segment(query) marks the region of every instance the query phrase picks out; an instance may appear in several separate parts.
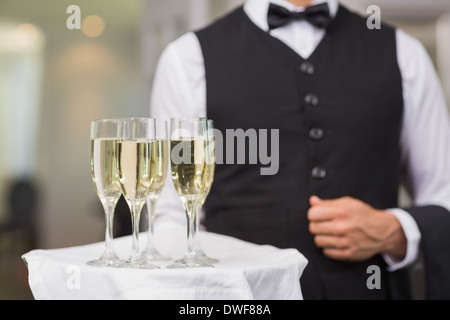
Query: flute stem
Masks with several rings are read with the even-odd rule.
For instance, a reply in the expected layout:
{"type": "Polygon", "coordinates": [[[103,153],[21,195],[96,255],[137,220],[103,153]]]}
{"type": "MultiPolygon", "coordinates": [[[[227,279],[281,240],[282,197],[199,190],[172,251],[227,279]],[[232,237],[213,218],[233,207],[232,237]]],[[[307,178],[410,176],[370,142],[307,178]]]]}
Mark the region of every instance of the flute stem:
{"type": "Polygon", "coordinates": [[[116,258],[116,254],[114,250],[113,243],[113,228],[114,212],[117,200],[113,199],[107,199],[102,202],[104,208],[106,225],[105,236],[105,250],[103,256],[106,259],[111,259],[116,258]]]}
{"type": "Polygon", "coordinates": [[[157,197],[150,196],[150,198],[147,202],[147,213],[148,231],[147,246],[147,250],[152,250],[155,248],[154,237],[154,229],[155,211],[157,199],[157,197]]]}
{"type": "Polygon", "coordinates": [[[132,254],[130,258],[131,262],[138,262],[142,260],[142,256],[139,251],[139,228],[140,216],[144,203],[145,202],[134,202],[130,204],[131,217],[132,221],[132,254]]]}
{"type": "Polygon", "coordinates": [[[197,231],[195,224],[195,201],[189,199],[185,201],[184,205],[187,217],[187,254],[190,255],[192,254],[194,247],[194,240],[196,239],[196,235],[197,231]]]}

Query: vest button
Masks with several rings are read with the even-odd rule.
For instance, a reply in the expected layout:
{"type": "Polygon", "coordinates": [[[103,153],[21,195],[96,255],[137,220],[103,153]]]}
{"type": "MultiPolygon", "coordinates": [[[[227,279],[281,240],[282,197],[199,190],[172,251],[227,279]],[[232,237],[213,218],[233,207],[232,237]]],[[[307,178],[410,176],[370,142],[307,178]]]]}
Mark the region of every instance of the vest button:
{"type": "Polygon", "coordinates": [[[319,103],[319,99],[316,94],[310,93],[305,96],[305,102],[309,105],[313,106],[317,106],[319,103]]]}
{"type": "Polygon", "coordinates": [[[314,65],[312,63],[308,62],[304,62],[300,65],[300,69],[302,73],[309,75],[313,75],[315,71],[314,65]]]}
{"type": "Polygon", "coordinates": [[[309,132],[309,137],[314,140],[318,140],[322,139],[323,135],[324,135],[324,131],[322,129],[318,128],[311,128],[309,132]]]}
{"type": "Polygon", "coordinates": [[[327,174],[326,170],[324,168],[320,167],[314,167],[311,172],[312,177],[316,179],[322,179],[326,178],[327,174]]]}

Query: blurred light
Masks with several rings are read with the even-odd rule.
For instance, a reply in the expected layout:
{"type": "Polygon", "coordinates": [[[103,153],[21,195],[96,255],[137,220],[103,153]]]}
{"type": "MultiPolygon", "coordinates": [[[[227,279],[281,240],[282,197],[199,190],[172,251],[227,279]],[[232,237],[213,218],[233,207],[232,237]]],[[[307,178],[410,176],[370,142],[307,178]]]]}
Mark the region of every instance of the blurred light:
{"type": "Polygon", "coordinates": [[[97,15],[90,15],[85,18],[82,23],[82,32],[87,36],[92,38],[100,36],[104,31],[105,27],[104,19],[97,15]]]}
{"type": "Polygon", "coordinates": [[[25,23],[14,26],[13,25],[1,26],[0,29],[0,49],[6,50],[12,52],[39,52],[43,48],[44,42],[44,38],[42,33],[37,27],[29,23],[25,23]]]}

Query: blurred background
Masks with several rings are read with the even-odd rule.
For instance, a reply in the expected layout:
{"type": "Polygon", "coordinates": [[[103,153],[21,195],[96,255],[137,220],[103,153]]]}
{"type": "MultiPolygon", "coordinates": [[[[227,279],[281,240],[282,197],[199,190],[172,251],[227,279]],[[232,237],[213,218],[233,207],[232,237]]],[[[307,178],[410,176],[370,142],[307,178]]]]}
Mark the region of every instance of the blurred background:
{"type": "MultiPolygon", "coordinates": [[[[0,300],[33,299],[27,280],[27,269],[20,256],[33,249],[50,249],[82,245],[104,240],[104,215],[91,180],[89,162],[89,126],[92,119],[133,116],[148,116],[151,85],[159,55],[168,43],[187,31],[204,26],[230,10],[242,4],[243,0],[58,0],[0,0],[0,300]]],[[[382,19],[403,29],[420,40],[428,49],[441,79],[448,101],[450,100],[450,0],[347,0],[341,2],[365,15],[368,7],[376,3],[381,9],[382,19]]],[[[128,208],[122,207],[125,221],[129,219],[128,208]]],[[[116,235],[120,235],[123,230],[116,230],[116,235]]]]}

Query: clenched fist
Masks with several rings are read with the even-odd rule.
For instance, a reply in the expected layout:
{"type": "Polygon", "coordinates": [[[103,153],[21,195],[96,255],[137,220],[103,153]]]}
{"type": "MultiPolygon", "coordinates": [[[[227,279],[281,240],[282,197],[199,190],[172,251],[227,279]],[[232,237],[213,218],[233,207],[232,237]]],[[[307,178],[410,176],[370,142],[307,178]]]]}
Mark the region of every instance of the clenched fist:
{"type": "Polygon", "coordinates": [[[309,226],[309,230],[314,236],[315,245],[323,249],[324,254],[332,259],[348,261],[364,261],[379,253],[386,253],[399,259],[403,259],[406,254],[406,238],[402,228],[396,217],[386,211],[378,210],[359,200],[349,197],[345,197],[332,200],[323,200],[313,195],[310,199],[311,207],[308,212],[309,226]]]}

